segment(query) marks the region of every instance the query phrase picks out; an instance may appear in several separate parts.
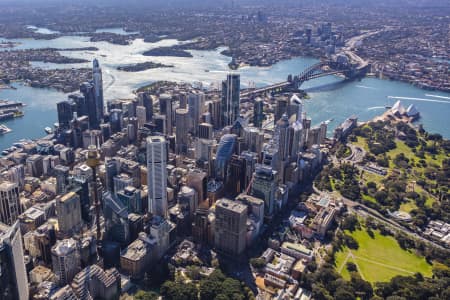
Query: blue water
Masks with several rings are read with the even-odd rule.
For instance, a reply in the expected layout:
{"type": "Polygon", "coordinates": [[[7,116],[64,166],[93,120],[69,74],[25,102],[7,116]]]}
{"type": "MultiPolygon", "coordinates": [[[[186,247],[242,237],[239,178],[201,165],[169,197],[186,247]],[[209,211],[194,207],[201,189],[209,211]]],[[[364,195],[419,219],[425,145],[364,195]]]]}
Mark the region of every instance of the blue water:
{"type": "Polygon", "coordinates": [[[46,135],[43,129],[48,126],[53,127],[53,124],[57,121],[56,102],[66,99],[67,95],[52,89],[40,89],[22,85],[21,83],[15,83],[12,85],[18,89],[16,90],[8,89],[0,90],[0,99],[7,99],[21,101],[27,105],[22,109],[25,115],[22,117],[0,122],[13,130],[12,132],[0,136],[0,149],[4,149],[20,139],[25,138],[38,138],[46,135]]]}
{"type": "MultiPolygon", "coordinates": [[[[169,80],[201,83],[205,86],[218,86],[229,71],[228,66],[230,58],[219,54],[224,48],[211,51],[191,51],[193,58],[165,57],[148,57],[141,55],[145,51],[153,48],[180,44],[177,40],[163,40],[156,43],[146,43],[141,39],[134,40],[131,45],[115,45],[104,42],[90,42],[88,37],[64,36],[53,40],[16,39],[12,41],[21,43],[16,47],[22,49],[50,47],[65,48],[96,46],[99,51],[82,51],[62,52],[62,54],[71,57],[89,59],[98,58],[103,69],[104,93],[106,99],[125,98],[133,98],[132,91],[140,86],[159,80],[169,80]],[[153,69],[134,73],[119,71],[115,68],[120,65],[137,63],[151,61],[173,65],[174,68],[153,69]]],[[[406,83],[369,78],[352,82],[343,82],[341,78],[331,76],[307,82],[302,86],[310,94],[311,99],[305,101],[305,108],[314,125],[326,120],[334,119],[329,125],[329,133],[338,124],[351,115],[356,114],[362,122],[383,113],[385,105],[392,105],[396,100],[386,98],[390,96],[416,98],[424,100],[402,100],[405,106],[415,104],[423,116],[419,121],[428,131],[440,133],[450,139],[450,94],[422,90],[406,83]],[[427,100],[439,100],[430,102],[427,100]]],[[[45,89],[37,89],[15,84],[18,90],[0,90],[0,99],[18,100],[30,104],[25,109],[24,118],[3,122],[14,131],[0,137],[0,149],[7,147],[13,142],[22,138],[37,138],[44,135],[43,129],[56,121],[56,102],[65,99],[67,95],[53,90],[45,89]]],[[[279,62],[271,67],[245,67],[238,70],[241,75],[241,83],[243,87],[251,85],[261,86],[286,80],[288,74],[297,74],[307,67],[318,61],[314,58],[302,57],[279,62]]],[[[33,61],[33,65],[49,69],[56,68],[89,67],[90,63],[60,65],[33,61]]]]}

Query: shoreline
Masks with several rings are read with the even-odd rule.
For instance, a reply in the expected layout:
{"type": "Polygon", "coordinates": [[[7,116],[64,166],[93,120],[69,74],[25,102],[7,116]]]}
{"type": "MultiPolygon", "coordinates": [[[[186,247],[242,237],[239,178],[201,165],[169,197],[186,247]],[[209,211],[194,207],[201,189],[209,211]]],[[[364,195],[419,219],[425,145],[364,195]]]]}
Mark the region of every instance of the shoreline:
{"type": "MultiPolygon", "coordinates": [[[[302,55],[288,54],[284,57],[266,62],[249,63],[236,61],[231,52],[229,46],[223,45],[211,47],[206,46],[195,47],[195,43],[188,43],[186,44],[154,48],[143,52],[142,55],[145,56],[163,57],[165,56],[170,57],[191,58],[194,56],[188,51],[190,50],[209,51],[218,49],[222,47],[228,48],[219,53],[231,59],[228,65],[229,72],[237,71],[242,68],[247,67],[270,68],[280,62],[297,58],[312,58],[320,60],[324,57],[321,55],[316,55],[309,53],[309,55],[302,55]],[[194,47],[189,48],[189,44],[193,44],[194,47]]],[[[450,94],[450,88],[440,88],[426,85],[425,82],[411,81],[392,78],[388,76],[384,76],[380,77],[377,73],[370,72],[364,77],[375,78],[382,80],[387,80],[406,83],[425,91],[438,91],[450,94]]],[[[40,50],[61,51],[84,51],[88,50],[92,51],[96,51],[100,50],[96,47],[64,48],[49,48],[38,49],[40,50]]],[[[14,43],[16,42],[7,41],[3,36],[0,43],[14,43]]],[[[69,34],[66,36],[87,36],[93,33],[85,33],[81,35],[73,35],[69,34]]],[[[130,44],[115,43],[107,40],[105,41],[113,44],[128,45],[130,44]]],[[[122,37],[128,37],[131,35],[126,35],[112,34],[122,37]]],[[[9,51],[21,50],[13,47],[9,51]]],[[[46,37],[45,40],[52,40],[46,37]]]]}

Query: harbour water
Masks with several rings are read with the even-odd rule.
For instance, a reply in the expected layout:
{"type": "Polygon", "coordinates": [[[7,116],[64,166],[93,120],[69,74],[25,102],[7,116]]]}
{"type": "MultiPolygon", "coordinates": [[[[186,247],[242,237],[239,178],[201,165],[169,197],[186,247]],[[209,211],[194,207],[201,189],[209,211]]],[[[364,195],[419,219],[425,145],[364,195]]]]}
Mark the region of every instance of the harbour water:
{"type": "MultiPolygon", "coordinates": [[[[225,48],[220,48],[213,51],[191,51],[193,58],[177,57],[149,57],[141,55],[145,51],[153,48],[177,45],[180,41],[167,39],[154,43],[147,43],[140,39],[136,39],[129,45],[115,45],[105,42],[90,42],[89,37],[73,36],[65,36],[52,40],[16,39],[11,41],[20,43],[16,48],[23,49],[51,47],[56,48],[97,47],[99,51],[81,51],[61,52],[65,56],[90,60],[98,58],[102,67],[105,93],[105,99],[133,97],[132,91],[143,85],[160,80],[180,81],[202,83],[205,87],[216,86],[226,77],[230,58],[219,54],[225,48]],[[151,61],[175,66],[171,68],[152,69],[140,72],[126,72],[115,69],[120,65],[140,63],[151,61]]],[[[362,122],[382,113],[387,105],[392,105],[397,100],[389,97],[403,97],[402,101],[405,106],[412,104],[416,105],[422,117],[418,122],[423,124],[426,130],[439,133],[450,139],[450,93],[425,91],[405,83],[369,78],[365,78],[360,81],[344,82],[341,78],[331,76],[307,82],[302,86],[312,98],[304,102],[308,116],[312,118],[314,125],[326,120],[333,119],[329,126],[329,134],[341,122],[351,115],[357,115],[362,122]]],[[[0,136],[0,149],[8,147],[14,142],[22,138],[37,138],[45,135],[44,128],[53,124],[57,120],[56,109],[56,102],[66,99],[67,95],[54,90],[33,88],[14,82],[15,90],[0,90],[0,99],[21,101],[27,104],[24,117],[4,122],[13,132],[0,136]]],[[[307,67],[318,61],[313,58],[299,57],[277,63],[271,67],[243,67],[237,71],[241,76],[241,83],[243,87],[251,85],[261,86],[286,80],[288,74],[297,74],[307,67]]],[[[33,62],[34,66],[51,69],[56,68],[91,67],[91,63],[63,65],[39,62],[33,62]]],[[[121,32],[120,28],[107,30],[121,32]]]]}

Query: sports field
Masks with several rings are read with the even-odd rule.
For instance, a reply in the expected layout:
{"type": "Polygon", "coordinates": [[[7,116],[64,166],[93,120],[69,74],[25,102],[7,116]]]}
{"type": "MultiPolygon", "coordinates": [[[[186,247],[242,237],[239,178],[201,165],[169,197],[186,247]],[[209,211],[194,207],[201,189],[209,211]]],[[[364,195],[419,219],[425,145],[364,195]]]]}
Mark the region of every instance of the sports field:
{"type": "Polygon", "coordinates": [[[362,278],[372,283],[377,282],[388,281],[393,277],[397,275],[412,275],[418,272],[425,276],[432,276],[432,265],[428,264],[424,258],[416,255],[410,251],[406,251],[401,249],[394,237],[381,235],[378,231],[374,231],[374,238],[370,237],[365,230],[357,230],[352,233],[348,232],[345,233],[351,235],[359,242],[359,247],[356,251],[345,247],[340,251],[336,253],[336,270],[346,279],[350,279],[350,274],[346,268],[346,263],[351,262],[355,263],[362,278]]]}

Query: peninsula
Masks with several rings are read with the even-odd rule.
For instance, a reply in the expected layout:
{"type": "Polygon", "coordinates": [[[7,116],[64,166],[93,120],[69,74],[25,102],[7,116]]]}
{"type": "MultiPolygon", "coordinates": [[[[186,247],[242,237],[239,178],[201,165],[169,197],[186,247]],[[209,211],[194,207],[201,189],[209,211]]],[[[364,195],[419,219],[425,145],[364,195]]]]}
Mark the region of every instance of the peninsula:
{"type": "Polygon", "coordinates": [[[161,47],[159,48],[155,48],[144,52],[143,55],[146,56],[164,56],[183,57],[193,57],[193,55],[187,51],[179,49],[172,47],[161,47]]]}
{"type": "Polygon", "coordinates": [[[139,63],[135,64],[125,65],[117,67],[117,70],[128,72],[138,72],[147,70],[151,69],[162,68],[172,68],[175,66],[171,65],[167,65],[159,63],[151,62],[145,62],[143,63],[139,63]]]}

